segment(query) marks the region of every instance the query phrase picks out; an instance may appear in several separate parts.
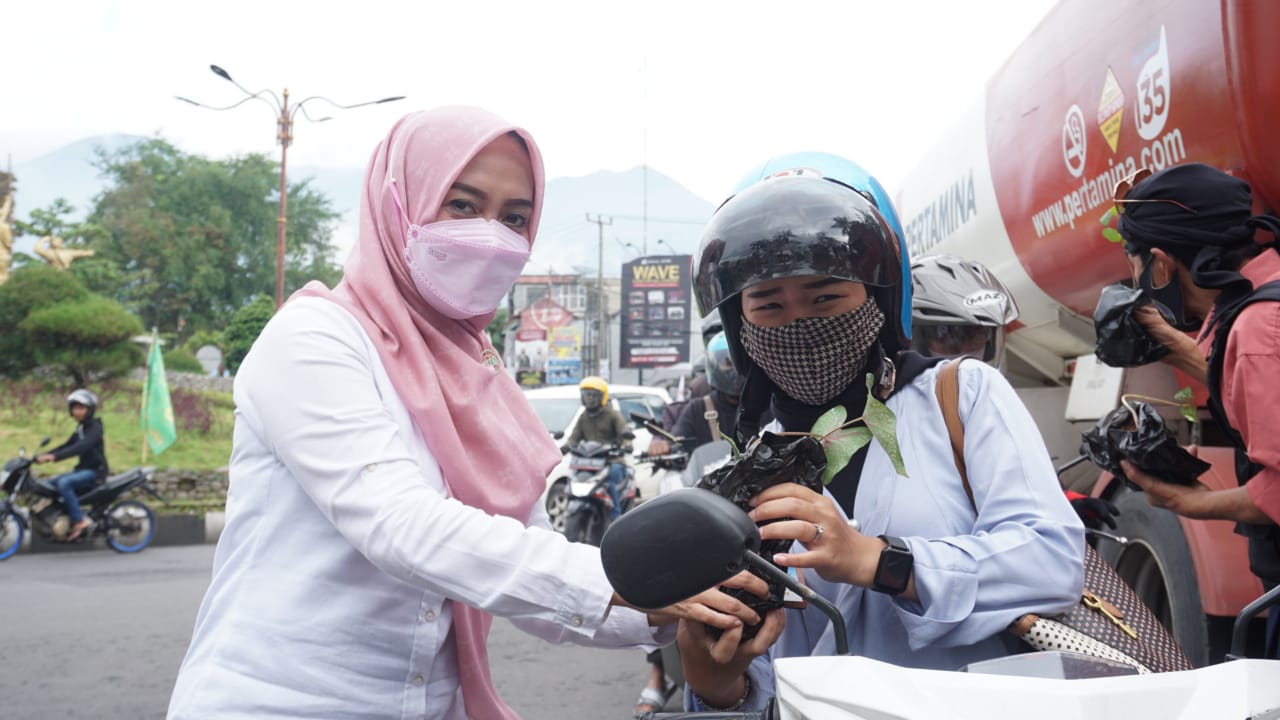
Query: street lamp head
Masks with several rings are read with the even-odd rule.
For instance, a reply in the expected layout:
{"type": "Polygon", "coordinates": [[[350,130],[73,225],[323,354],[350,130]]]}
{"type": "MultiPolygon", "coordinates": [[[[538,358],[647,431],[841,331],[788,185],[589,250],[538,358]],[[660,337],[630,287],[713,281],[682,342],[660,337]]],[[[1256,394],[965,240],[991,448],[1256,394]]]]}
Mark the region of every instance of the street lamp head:
{"type": "Polygon", "coordinates": [[[173,96],[178,100],[197,106],[203,106],[197,102],[187,98],[180,96],[173,96]]]}
{"type": "Polygon", "coordinates": [[[397,101],[400,100],[405,99],[406,96],[394,96],[378,100],[373,104],[379,104],[397,101]]]}
{"type": "Polygon", "coordinates": [[[217,75],[229,81],[234,82],[229,74],[222,68],[216,65],[211,64],[210,67],[211,71],[217,75]]]}

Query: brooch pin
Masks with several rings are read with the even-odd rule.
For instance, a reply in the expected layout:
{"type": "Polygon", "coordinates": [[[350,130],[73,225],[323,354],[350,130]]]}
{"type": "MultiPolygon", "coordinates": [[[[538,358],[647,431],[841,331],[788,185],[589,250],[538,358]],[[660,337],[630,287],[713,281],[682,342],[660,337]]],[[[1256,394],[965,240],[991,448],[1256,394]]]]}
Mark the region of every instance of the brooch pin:
{"type": "Polygon", "coordinates": [[[501,365],[501,360],[498,354],[493,349],[485,349],[482,353],[481,358],[482,364],[496,372],[498,372],[501,365]]]}

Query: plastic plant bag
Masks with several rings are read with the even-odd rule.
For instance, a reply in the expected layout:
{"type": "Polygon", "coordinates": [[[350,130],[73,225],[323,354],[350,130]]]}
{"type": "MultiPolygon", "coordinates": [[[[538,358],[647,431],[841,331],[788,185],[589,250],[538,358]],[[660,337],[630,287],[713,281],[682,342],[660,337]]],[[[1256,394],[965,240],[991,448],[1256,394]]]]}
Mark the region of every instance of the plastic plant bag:
{"type": "Polygon", "coordinates": [[[1151,363],[1163,358],[1170,351],[1165,346],[1152,338],[1134,316],[1135,311],[1153,302],[1139,290],[1130,288],[1120,284],[1112,284],[1102,290],[1094,315],[1096,338],[1095,353],[1099,360],[1112,367],[1134,367],[1151,363]]]}
{"type": "Polygon", "coordinates": [[[1121,459],[1127,459],[1143,472],[1166,482],[1185,485],[1195,482],[1196,478],[1210,468],[1210,464],[1193,456],[1178,444],[1168,432],[1163,420],[1150,404],[1142,402],[1131,402],[1132,412],[1125,406],[1119,407],[1100,420],[1093,428],[1083,434],[1081,452],[1098,466],[1127,481],[1120,464],[1121,459]],[[1138,418],[1135,428],[1134,415],[1138,418]]]}
{"type": "MultiPolygon", "coordinates": [[[[745,512],[750,510],[749,500],[769,487],[786,482],[796,482],[818,493],[822,492],[822,478],[826,465],[826,458],[822,444],[814,436],[789,437],[766,432],[748,444],[744,452],[699,481],[697,487],[712,491],[732,501],[745,512]]],[[[762,616],[768,611],[783,606],[784,587],[762,576],[769,585],[770,594],[767,599],[736,588],[723,588],[725,592],[739,599],[762,616]]],[[[759,555],[771,561],[775,553],[788,551],[791,540],[767,540],[762,543],[759,555]]],[[[754,637],[760,626],[744,626],[743,639],[754,637]]],[[[719,637],[718,628],[707,627],[714,637],[719,637]]]]}

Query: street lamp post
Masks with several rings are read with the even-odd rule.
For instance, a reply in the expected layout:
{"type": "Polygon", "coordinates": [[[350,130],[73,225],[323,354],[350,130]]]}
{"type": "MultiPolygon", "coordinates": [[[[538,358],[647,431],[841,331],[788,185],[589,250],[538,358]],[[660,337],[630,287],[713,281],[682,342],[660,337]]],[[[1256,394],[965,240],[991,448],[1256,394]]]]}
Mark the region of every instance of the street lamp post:
{"type": "Polygon", "coordinates": [[[332,119],[328,116],[316,119],[311,117],[302,106],[313,100],[320,100],[340,109],[347,109],[402,100],[406,96],[396,96],[347,105],[340,104],[321,96],[311,96],[290,106],[288,88],[283,89],[282,97],[277,97],[274,92],[265,89],[253,94],[230,77],[228,72],[216,65],[210,65],[211,71],[234,85],[244,93],[245,97],[230,106],[214,107],[180,96],[174,96],[179,100],[195,106],[217,111],[230,110],[252,99],[261,100],[271,106],[277,115],[277,139],[281,145],[280,190],[277,224],[275,293],[275,304],[278,309],[284,302],[284,279],[287,214],[287,150],[293,138],[292,129],[295,116],[301,111],[302,115],[313,122],[322,122],[332,119]]]}

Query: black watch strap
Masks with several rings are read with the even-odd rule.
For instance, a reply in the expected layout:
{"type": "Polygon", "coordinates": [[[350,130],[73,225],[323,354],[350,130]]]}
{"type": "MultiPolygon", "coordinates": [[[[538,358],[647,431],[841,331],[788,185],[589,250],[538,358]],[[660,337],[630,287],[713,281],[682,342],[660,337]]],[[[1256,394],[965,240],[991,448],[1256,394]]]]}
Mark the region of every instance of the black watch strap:
{"type": "Polygon", "coordinates": [[[872,587],[873,590],[895,596],[900,595],[907,589],[913,569],[913,557],[908,545],[901,539],[893,536],[879,535],[880,539],[886,542],[886,546],[881,552],[872,587]]]}

